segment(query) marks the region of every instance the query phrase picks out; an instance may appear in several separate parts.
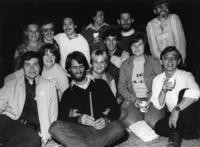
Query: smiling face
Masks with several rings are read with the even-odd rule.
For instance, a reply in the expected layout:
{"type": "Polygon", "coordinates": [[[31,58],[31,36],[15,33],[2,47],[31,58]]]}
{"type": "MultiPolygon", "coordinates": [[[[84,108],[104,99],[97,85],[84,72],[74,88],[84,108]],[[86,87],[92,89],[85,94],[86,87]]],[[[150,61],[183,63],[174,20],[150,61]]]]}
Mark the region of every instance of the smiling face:
{"type": "Polygon", "coordinates": [[[72,18],[67,17],[67,18],[64,19],[63,24],[63,28],[64,32],[68,35],[71,35],[75,33],[75,25],[72,19],[72,18]]]}
{"type": "Polygon", "coordinates": [[[85,79],[86,75],[86,70],[84,65],[83,64],[79,64],[74,58],[71,62],[70,73],[72,77],[73,80],[79,82],[83,81],[85,79]]]}
{"type": "Polygon", "coordinates": [[[131,17],[132,16],[128,13],[122,13],[120,16],[120,18],[118,22],[121,26],[124,32],[125,31],[129,31],[131,28],[133,20],[131,17]]]}
{"type": "Polygon", "coordinates": [[[162,57],[161,63],[162,62],[163,67],[164,65],[164,71],[169,72],[173,72],[175,71],[177,67],[180,62],[180,58],[179,60],[178,55],[176,51],[172,51],[167,53],[162,57]]]}
{"type": "Polygon", "coordinates": [[[107,38],[106,36],[105,42],[104,42],[107,48],[108,48],[108,52],[110,53],[111,52],[112,54],[113,50],[114,52],[117,46],[117,37],[115,36],[108,36],[107,38]]]}
{"type": "Polygon", "coordinates": [[[53,67],[54,63],[55,65],[56,56],[47,49],[45,52],[44,56],[43,57],[43,61],[44,67],[49,68],[53,67]]]}
{"type": "Polygon", "coordinates": [[[53,23],[47,23],[49,24],[42,25],[42,29],[43,37],[44,41],[49,42],[53,41],[54,33],[54,28],[53,23]]]}
{"type": "Polygon", "coordinates": [[[105,56],[101,55],[97,55],[93,57],[92,65],[93,71],[94,73],[100,75],[98,74],[103,74],[103,73],[105,70],[107,66],[107,65],[106,61],[105,56]]]}
{"type": "Polygon", "coordinates": [[[26,78],[30,80],[32,80],[36,78],[38,75],[39,77],[40,70],[39,59],[37,58],[33,58],[29,60],[25,60],[23,66],[24,73],[26,78]]]}
{"type": "Polygon", "coordinates": [[[144,50],[145,46],[144,48],[144,43],[142,39],[138,40],[140,41],[131,44],[131,50],[133,55],[137,57],[143,56],[144,54],[144,50]]]}
{"type": "Polygon", "coordinates": [[[28,41],[35,42],[37,42],[39,39],[40,34],[39,30],[39,26],[36,24],[29,24],[27,27],[27,31],[26,29],[25,34],[27,37],[28,41]]]}
{"type": "Polygon", "coordinates": [[[154,13],[158,16],[163,18],[167,16],[169,12],[168,3],[163,3],[161,4],[156,6],[154,10],[154,13]]]}

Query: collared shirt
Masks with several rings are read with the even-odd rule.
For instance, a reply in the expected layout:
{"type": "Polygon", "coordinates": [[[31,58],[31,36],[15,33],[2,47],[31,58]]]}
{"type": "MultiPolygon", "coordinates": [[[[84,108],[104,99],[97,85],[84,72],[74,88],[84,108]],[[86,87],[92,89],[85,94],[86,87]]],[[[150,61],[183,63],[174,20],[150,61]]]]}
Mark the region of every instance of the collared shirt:
{"type": "Polygon", "coordinates": [[[200,91],[199,87],[194,78],[192,74],[183,70],[179,70],[177,69],[171,78],[173,78],[176,82],[175,81],[175,86],[173,90],[166,93],[165,103],[162,105],[160,105],[158,99],[159,99],[159,95],[162,89],[163,84],[166,78],[165,71],[154,78],[152,88],[152,92],[151,101],[157,109],[162,109],[166,103],[167,106],[169,111],[171,112],[178,102],[178,98],[179,92],[183,89],[187,89],[184,94],[183,97],[194,99],[199,99],[200,95],[200,91]]]}

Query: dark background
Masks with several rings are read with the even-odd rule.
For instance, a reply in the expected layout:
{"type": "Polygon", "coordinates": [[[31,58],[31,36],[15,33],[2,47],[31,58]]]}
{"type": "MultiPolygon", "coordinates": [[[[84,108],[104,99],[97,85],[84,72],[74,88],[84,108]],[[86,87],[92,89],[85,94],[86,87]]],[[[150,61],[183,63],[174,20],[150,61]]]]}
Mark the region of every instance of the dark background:
{"type": "MultiPolygon", "coordinates": [[[[91,20],[92,11],[98,8],[103,8],[105,15],[106,22],[110,24],[116,24],[118,18],[121,11],[126,10],[130,12],[133,16],[135,20],[134,24],[134,28],[142,30],[145,30],[145,27],[148,21],[154,17],[151,5],[154,0],[95,0],[29,0],[1,0],[0,3],[0,55],[2,59],[0,70],[1,80],[5,76],[12,71],[13,55],[17,45],[21,42],[23,25],[31,18],[38,18],[39,21],[48,16],[52,16],[56,24],[56,33],[61,32],[62,30],[62,21],[63,17],[68,16],[72,17],[75,21],[78,26],[78,31],[80,31],[82,27],[88,24],[91,20]]],[[[185,33],[187,41],[187,69],[195,74],[197,80],[199,80],[200,74],[199,70],[200,52],[199,46],[200,38],[200,1],[196,0],[170,0],[170,6],[171,12],[175,13],[180,16],[185,33]]]]}

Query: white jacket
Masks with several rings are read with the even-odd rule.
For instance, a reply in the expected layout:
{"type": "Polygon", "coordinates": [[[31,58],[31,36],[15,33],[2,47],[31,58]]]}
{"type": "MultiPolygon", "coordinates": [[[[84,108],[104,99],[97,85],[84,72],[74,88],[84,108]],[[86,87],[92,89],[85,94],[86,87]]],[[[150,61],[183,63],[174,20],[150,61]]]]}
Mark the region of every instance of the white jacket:
{"type": "MultiPolygon", "coordinates": [[[[57,94],[55,86],[52,82],[41,77],[39,77],[37,81],[36,91],[36,95],[35,99],[37,102],[37,106],[40,125],[41,131],[39,134],[44,142],[48,140],[50,137],[48,130],[52,122],[53,122],[57,119],[58,111],[58,107],[57,94]]],[[[11,118],[14,120],[20,119],[19,118],[22,112],[24,106],[26,95],[24,76],[24,75],[21,76],[13,80],[8,81],[4,86],[4,87],[0,89],[0,114],[4,114],[11,118]]]]}

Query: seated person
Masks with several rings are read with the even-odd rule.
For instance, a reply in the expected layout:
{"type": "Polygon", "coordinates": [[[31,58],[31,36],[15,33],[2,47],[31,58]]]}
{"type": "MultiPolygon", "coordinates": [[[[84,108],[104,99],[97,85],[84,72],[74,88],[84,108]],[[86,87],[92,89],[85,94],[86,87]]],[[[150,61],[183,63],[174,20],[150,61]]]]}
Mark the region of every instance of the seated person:
{"type": "Polygon", "coordinates": [[[96,79],[102,79],[106,81],[111,89],[114,95],[116,96],[116,86],[114,78],[111,76],[109,72],[107,72],[107,68],[109,63],[108,58],[107,52],[103,50],[97,49],[98,50],[94,50],[91,56],[91,70],[90,72],[93,78],[96,79]]]}
{"type": "Polygon", "coordinates": [[[40,52],[42,54],[43,60],[43,65],[42,76],[47,79],[51,80],[54,84],[55,83],[59,98],[59,102],[60,101],[63,93],[69,86],[69,83],[66,71],[57,63],[59,63],[60,55],[59,51],[55,45],[47,43],[41,47],[40,52]]]}
{"type": "Polygon", "coordinates": [[[110,28],[104,32],[102,37],[105,45],[105,49],[108,53],[109,58],[110,62],[108,68],[109,73],[115,78],[115,82],[118,83],[119,75],[119,73],[120,67],[123,61],[126,60],[129,56],[129,52],[126,51],[120,48],[118,44],[119,42],[119,34],[116,29],[112,28],[110,28]]]}
{"type": "Polygon", "coordinates": [[[56,141],[65,146],[78,146],[83,147],[87,146],[94,147],[100,147],[107,146],[119,140],[123,135],[126,131],[121,122],[117,120],[120,115],[120,109],[117,103],[113,94],[108,85],[104,80],[98,79],[92,79],[91,76],[87,76],[86,74],[89,67],[88,63],[84,55],[80,52],[76,51],[68,55],[66,62],[66,69],[70,74],[72,78],[72,81],[69,88],[64,92],[62,100],[59,107],[59,116],[58,121],[54,122],[51,126],[49,130],[50,133],[56,141]]]}
{"type": "Polygon", "coordinates": [[[200,90],[198,85],[195,81],[193,75],[189,72],[187,72],[178,68],[177,67],[182,60],[181,55],[174,45],[167,47],[161,52],[160,59],[164,68],[164,72],[156,76],[154,80],[153,79],[152,92],[151,101],[156,108],[160,109],[166,106],[168,111],[165,117],[160,120],[156,123],[155,128],[156,133],[162,136],[169,137],[168,147],[181,147],[181,138],[188,139],[193,139],[198,138],[196,123],[195,106],[195,102],[199,99],[200,95],[200,90]]]}
{"type": "Polygon", "coordinates": [[[141,101],[143,101],[147,104],[149,100],[149,98],[151,94],[151,90],[153,78],[157,75],[162,72],[162,67],[158,59],[153,58],[152,56],[148,56],[145,52],[145,42],[146,44],[145,34],[138,32],[133,35],[133,37],[130,42],[130,47],[133,55],[123,62],[120,68],[120,73],[118,87],[119,92],[124,98],[125,99],[122,105],[123,114],[121,118],[127,127],[139,121],[143,120],[153,128],[156,122],[163,117],[163,112],[157,110],[151,105],[147,113],[141,113],[147,110],[145,110],[138,108],[141,101]]]}
{"type": "Polygon", "coordinates": [[[51,137],[48,131],[50,124],[57,119],[58,109],[57,96],[56,89],[53,83],[45,79],[40,76],[40,72],[42,68],[42,60],[39,54],[31,51],[26,53],[22,56],[23,72],[22,76],[12,80],[8,81],[0,90],[0,142],[4,144],[4,147],[41,147],[41,139],[42,143],[46,143],[51,137]]]}

